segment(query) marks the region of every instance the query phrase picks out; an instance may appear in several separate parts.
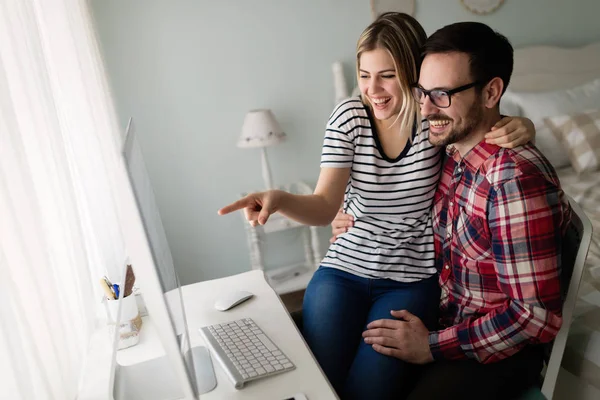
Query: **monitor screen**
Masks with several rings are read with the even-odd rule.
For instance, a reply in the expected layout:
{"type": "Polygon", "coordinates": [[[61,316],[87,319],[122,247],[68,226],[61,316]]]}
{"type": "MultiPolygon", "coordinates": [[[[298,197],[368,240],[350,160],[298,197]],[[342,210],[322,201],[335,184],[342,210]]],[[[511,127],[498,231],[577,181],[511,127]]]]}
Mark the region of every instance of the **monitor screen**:
{"type": "MultiPolygon", "coordinates": [[[[127,128],[123,153],[130,182],[134,194],[154,263],[154,267],[158,276],[173,329],[176,334],[180,352],[185,364],[189,380],[197,396],[204,390],[199,390],[196,378],[198,365],[203,365],[193,360],[197,353],[191,349],[190,339],[180,285],[154,193],[138,140],[135,127],[132,119],[130,119],[127,128]]],[[[135,271],[135,260],[133,266],[135,271]]],[[[150,309],[150,318],[152,318],[150,309]]]]}

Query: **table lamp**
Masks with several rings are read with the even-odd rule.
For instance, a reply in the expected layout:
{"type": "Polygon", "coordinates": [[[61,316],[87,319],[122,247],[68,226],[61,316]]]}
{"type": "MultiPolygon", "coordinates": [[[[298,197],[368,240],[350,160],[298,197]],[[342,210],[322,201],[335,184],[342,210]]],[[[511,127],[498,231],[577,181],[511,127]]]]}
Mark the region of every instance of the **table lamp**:
{"type": "Polygon", "coordinates": [[[259,147],[262,151],[262,173],[266,188],[269,190],[273,188],[271,174],[266,152],[266,147],[277,144],[285,140],[286,135],[282,130],[274,115],[270,109],[258,109],[256,110],[250,110],[245,117],[242,129],[242,133],[236,145],[240,148],[254,148],[259,147]]]}

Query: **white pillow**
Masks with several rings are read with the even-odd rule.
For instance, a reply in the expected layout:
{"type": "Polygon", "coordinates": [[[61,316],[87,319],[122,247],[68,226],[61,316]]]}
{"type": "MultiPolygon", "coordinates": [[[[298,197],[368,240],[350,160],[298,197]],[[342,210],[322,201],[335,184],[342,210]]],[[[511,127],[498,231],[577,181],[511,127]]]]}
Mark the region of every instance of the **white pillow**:
{"type": "Polygon", "coordinates": [[[518,104],[511,98],[506,96],[508,92],[508,90],[502,97],[500,101],[500,111],[501,115],[515,117],[522,117],[522,111],[518,104]]]}
{"type": "Polygon", "coordinates": [[[600,78],[599,78],[580,86],[568,89],[544,92],[514,92],[508,89],[502,98],[501,102],[506,101],[517,106],[520,110],[523,116],[529,118],[537,125],[542,123],[543,118],[558,115],[563,115],[588,109],[593,109],[597,107],[600,102],[600,78]]]}
{"type": "Polygon", "coordinates": [[[583,85],[568,89],[544,92],[515,92],[507,90],[500,103],[505,115],[517,115],[526,117],[532,120],[536,129],[536,145],[556,169],[570,165],[569,157],[563,146],[549,128],[544,124],[544,118],[561,115],[566,115],[585,110],[597,108],[600,103],[600,77],[583,85]]]}
{"type": "MultiPolygon", "coordinates": [[[[560,142],[557,137],[552,131],[548,125],[542,122],[536,125],[536,137],[535,142],[536,146],[545,156],[555,168],[562,168],[570,165],[571,163],[568,153],[563,149],[564,147],[560,142]]],[[[500,113],[505,116],[518,117],[523,116],[523,111],[513,97],[509,96],[506,98],[503,96],[500,102],[500,113]]]]}
{"type": "Polygon", "coordinates": [[[558,169],[571,165],[571,161],[569,154],[566,150],[564,145],[558,139],[547,124],[543,123],[536,126],[536,132],[535,145],[554,167],[558,169]]]}

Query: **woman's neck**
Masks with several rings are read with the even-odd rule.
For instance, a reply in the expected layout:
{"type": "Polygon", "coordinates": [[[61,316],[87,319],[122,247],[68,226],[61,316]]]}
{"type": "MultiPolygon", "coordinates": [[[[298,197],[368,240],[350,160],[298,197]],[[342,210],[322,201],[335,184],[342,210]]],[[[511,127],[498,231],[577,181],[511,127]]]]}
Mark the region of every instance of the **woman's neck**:
{"type": "Polygon", "coordinates": [[[399,125],[397,116],[392,117],[386,120],[381,120],[374,118],[377,131],[382,135],[397,134],[399,133],[399,125]]]}

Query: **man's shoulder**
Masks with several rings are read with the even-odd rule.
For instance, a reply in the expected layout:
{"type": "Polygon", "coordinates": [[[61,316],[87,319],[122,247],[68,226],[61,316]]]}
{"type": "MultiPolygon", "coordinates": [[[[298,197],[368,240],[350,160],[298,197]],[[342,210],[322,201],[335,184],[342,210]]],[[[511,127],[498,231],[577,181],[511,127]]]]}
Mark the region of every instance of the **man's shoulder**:
{"type": "Polygon", "coordinates": [[[533,144],[528,144],[512,149],[502,148],[484,163],[484,172],[488,181],[494,186],[499,185],[511,180],[520,179],[531,177],[538,177],[554,183],[558,183],[555,170],[543,154],[533,144]]]}

